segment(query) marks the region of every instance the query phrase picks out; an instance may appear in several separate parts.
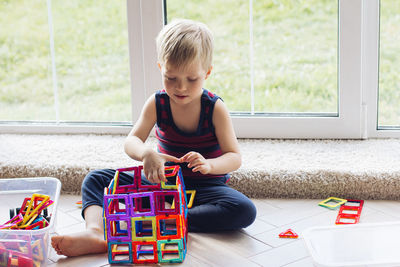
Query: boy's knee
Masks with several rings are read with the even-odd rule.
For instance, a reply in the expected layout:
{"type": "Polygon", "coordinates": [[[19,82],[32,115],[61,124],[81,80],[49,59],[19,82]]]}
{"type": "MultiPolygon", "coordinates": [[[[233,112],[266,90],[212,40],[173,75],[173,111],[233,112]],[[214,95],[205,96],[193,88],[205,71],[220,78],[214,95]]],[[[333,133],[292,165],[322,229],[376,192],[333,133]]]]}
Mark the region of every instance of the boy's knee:
{"type": "Polygon", "coordinates": [[[107,177],[110,175],[109,172],[111,170],[93,170],[88,173],[85,177],[82,183],[81,189],[82,187],[82,192],[84,192],[86,188],[90,188],[98,187],[103,188],[108,186],[108,181],[111,180],[107,177]]]}
{"type": "Polygon", "coordinates": [[[251,225],[255,220],[257,213],[256,207],[255,206],[251,200],[247,200],[249,201],[243,201],[243,202],[239,204],[238,211],[237,210],[239,217],[240,215],[239,225],[240,223],[240,228],[245,228],[251,225]]]}
{"type": "Polygon", "coordinates": [[[85,185],[90,184],[96,181],[98,178],[101,172],[100,170],[95,170],[91,171],[87,174],[83,180],[82,184],[82,188],[85,185]]]}

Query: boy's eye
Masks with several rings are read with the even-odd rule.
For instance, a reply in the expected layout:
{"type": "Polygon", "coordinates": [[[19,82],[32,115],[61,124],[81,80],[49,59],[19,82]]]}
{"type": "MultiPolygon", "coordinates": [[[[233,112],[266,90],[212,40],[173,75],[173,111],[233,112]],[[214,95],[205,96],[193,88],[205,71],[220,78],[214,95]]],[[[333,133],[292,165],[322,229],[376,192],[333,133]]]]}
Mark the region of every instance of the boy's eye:
{"type": "Polygon", "coordinates": [[[193,82],[197,81],[197,78],[193,79],[188,78],[190,79],[188,79],[189,82],[193,82]]]}
{"type": "Polygon", "coordinates": [[[173,77],[167,77],[166,75],[167,80],[173,81],[177,79],[173,77]]]}

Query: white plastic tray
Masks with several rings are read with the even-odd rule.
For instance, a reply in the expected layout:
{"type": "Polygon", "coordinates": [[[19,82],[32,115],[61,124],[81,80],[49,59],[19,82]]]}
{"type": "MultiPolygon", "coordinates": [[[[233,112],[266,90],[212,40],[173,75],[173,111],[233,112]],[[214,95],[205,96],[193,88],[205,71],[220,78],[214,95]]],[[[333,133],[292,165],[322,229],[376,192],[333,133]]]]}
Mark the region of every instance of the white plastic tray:
{"type": "Polygon", "coordinates": [[[359,224],[353,225],[339,225],[324,227],[315,227],[305,230],[302,234],[303,238],[316,266],[376,266],[400,266],[400,222],[391,222],[389,223],[359,224]]]}

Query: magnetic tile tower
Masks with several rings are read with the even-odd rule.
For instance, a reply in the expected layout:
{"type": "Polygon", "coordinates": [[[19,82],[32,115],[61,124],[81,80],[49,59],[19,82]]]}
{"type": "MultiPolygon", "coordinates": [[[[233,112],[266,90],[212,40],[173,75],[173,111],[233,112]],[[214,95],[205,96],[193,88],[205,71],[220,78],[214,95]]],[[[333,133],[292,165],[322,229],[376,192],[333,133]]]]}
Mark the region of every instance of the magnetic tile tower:
{"type": "Polygon", "coordinates": [[[141,183],[141,174],[143,166],[118,169],[108,188],[105,189],[103,212],[104,220],[104,236],[108,246],[108,258],[110,264],[133,263],[184,262],[187,250],[187,212],[194,199],[195,191],[186,191],[180,167],[176,166],[165,167],[165,174],[167,178],[176,177],[176,185],[169,185],[163,182],[155,185],[146,185],[141,183]],[[132,184],[126,185],[119,185],[119,176],[124,172],[133,174],[132,184]],[[186,194],[190,194],[190,200],[188,205],[186,194]],[[170,207],[168,202],[173,202],[170,207]]]}

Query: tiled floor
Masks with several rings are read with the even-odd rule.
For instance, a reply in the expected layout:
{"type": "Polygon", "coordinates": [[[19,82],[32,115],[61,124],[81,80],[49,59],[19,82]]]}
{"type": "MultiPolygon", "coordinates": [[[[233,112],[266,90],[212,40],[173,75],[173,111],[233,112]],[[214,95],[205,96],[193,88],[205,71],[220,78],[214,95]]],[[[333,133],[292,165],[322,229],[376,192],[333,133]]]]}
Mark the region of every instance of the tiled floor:
{"type": "MultiPolygon", "coordinates": [[[[294,199],[254,199],[258,212],[257,218],[253,225],[240,231],[210,234],[189,234],[188,243],[188,254],[183,264],[173,264],[177,266],[244,266],[248,267],[255,266],[273,267],[277,266],[296,267],[308,267],[313,266],[313,262],[305,246],[301,236],[303,230],[313,226],[324,226],[333,225],[337,215],[338,210],[330,210],[317,205],[321,200],[311,199],[300,200],[294,199]],[[300,235],[299,239],[281,239],[277,235],[290,228],[300,235]]],[[[84,230],[84,222],[80,215],[80,210],[75,203],[81,197],[69,195],[62,195],[59,202],[56,232],[64,234],[84,230]]],[[[362,211],[360,223],[395,221],[400,221],[400,203],[395,201],[378,201],[366,200],[362,211]]],[[[106,254],[93,255],[71,258],[59,256],[52,249],[49,258],[49,266],[109,266],[106,254]]],[[[148,266],[159,266],[161,265],[144,265],[148,266]]],[[[166,263],[161,266],[170,266],[166,263]]]]}

